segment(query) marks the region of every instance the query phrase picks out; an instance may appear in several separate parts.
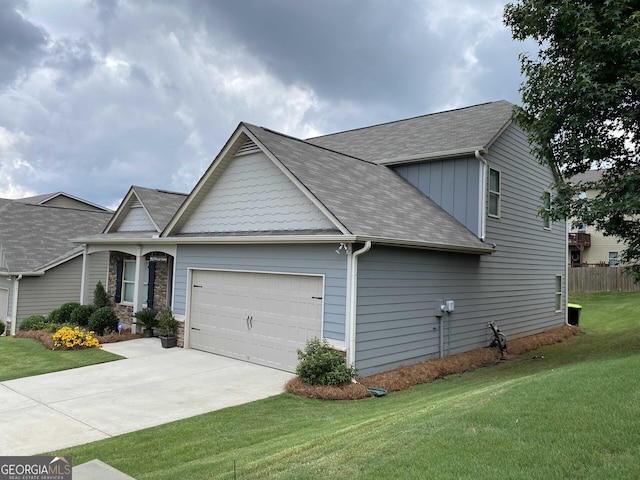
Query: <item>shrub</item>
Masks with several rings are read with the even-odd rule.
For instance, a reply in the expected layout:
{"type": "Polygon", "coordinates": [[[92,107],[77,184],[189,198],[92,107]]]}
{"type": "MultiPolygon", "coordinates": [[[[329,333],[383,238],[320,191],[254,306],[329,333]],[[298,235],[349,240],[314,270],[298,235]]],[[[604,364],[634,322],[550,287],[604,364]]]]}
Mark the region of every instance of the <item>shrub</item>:
{"type": "Polygon", "coordinates": [[[109,307],[101,307],[92,313],[88,321],[88,328],[93,331],[98,335],[104,335],[106,330],[113,331],[117,330],[118,323],[118,319],[114,311],[109,307]]]}
{"type": "Polygon", "coordinates": [[[296,371],[297,375],[301,378],[304,383],[310,385],[337,385],[347,383],[356,378],[357,373],[356,368],[347,366],[342,354],[333,348],[325,339],[321,341],[316,337],[307,341],[304,351],[297,350],[299,362],[296,371]]]}
{"type": "Polygon", "coordinates": [[[133,323],[141,325],[146,329],[150,329],[158,327],[158,320],[156,317],[158,313],[157,309],[149,308],[146,308],[134,313],[134,317],[135,317],[137,321],[133,323]]]}
{"type": "Polygon", "coordinates": [[[6,327],[5,323],[1,320],[0,321],[0,335],[3,334],[6,328],[6,327]]]}
{"type": "Polygon", "coordinates": [[[92,348],[100,348],[99,341],[93,336],[93,332],[88,332],[78,327],[72,328],[65,326],[56,331],[53,335],[54,349],[58,348],[69,349],[92,348]]]}
{"type": "Polygon", "coordinates": [[[81,305],[76,302],[69,302],[64,304],[60,307],[58,309],[54,310],[48,315],[47,320],[51,323],[61,324],[70,322],[73,311],[81,305]]]}
{"type": "Polygon", "coordinates": [[[158,326],[163,336],[174,336],[177,334],[179,322],[175,318],[170,307],[165,307],[158,316],[158,326]]]}
{"type": "Polygon", "coordinates": [[[96,286],[94,290],[93,300],[93,304],[96,308],[100,308],[104,307],[109,306],[109,299],[105,289],[100,280],[96,286]]]}
{"type": "Polygon", "coordinates": [[[90,316],[98,309],[92,304],[88,305],[81,305],[76,308],[72,313],[70,317],[70,323],[78,325],[83,327],[87,327],[90,316]]]}
{"type": "Polygon", "coordinates": [[[41,330],[45,328],[49,323],[46,318],[42,315],[31,315],[33,316],[26,317],[21,320],[19,326],[19,331],[36,330],[41,330]]]}

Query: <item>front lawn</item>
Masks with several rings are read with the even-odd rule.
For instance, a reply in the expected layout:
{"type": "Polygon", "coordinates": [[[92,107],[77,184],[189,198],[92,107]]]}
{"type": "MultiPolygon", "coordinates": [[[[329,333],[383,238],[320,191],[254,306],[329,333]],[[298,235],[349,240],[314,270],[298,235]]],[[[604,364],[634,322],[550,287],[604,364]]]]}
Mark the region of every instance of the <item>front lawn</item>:
{"type": "Polygon", "coordinates": [[[571,298],[584,306],[580,322],[587,335],[527,353],[518,359],[422,385],[382,397],[355,401],[326,401],[303,399],[287,394],[53,453],[72,456],[75,465],[97,458],[140,480],[148,479],[261,478],[286,479],[341,478],[466,479],[640,478],[640,294],[602,294],[571,298]]]}
{"type": "Polygon", "coordinates": [[[4,381],[24,377],[74,368],[121,359],[123,357],[95,348],[76,350],[56,351],[47,349],[37,340],[29,338],[0,337],[0,381],[4,381]]]}

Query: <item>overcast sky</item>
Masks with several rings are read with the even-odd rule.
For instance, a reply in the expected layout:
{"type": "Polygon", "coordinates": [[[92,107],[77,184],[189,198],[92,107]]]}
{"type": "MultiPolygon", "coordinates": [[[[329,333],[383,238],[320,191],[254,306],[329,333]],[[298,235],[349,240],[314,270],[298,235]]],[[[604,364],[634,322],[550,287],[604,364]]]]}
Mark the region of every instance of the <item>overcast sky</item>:
{"type": "Polygon", "coordinates": [[[15,198],[62,191],[114,209],[132,184],[188,193],[242,120],[302,138],[502,99],[520,104],[519,88],[521,81],[518,54],[532,46],[512,41],[509,30],[501,23],[505,1],[475,0],[0,0],[0,198],[15,198]]]}

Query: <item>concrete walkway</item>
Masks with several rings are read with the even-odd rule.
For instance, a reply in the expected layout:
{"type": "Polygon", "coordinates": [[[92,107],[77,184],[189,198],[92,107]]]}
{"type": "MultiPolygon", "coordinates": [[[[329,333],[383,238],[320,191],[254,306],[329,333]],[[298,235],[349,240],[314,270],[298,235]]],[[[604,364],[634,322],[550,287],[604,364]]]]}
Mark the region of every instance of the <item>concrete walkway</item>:
{"type": "Polygon", "coordinates": [[[0,456],[31,455],[47,452],[57,452],[62,449],[248,402],[281,393],[285,382],[294,376],[290,373],[199,351],[179,348],[163,349],[158,338],[134,340],[104,345],[105,350],[124,356],[126,359],[59,372],[0,382],[0,456]]]}

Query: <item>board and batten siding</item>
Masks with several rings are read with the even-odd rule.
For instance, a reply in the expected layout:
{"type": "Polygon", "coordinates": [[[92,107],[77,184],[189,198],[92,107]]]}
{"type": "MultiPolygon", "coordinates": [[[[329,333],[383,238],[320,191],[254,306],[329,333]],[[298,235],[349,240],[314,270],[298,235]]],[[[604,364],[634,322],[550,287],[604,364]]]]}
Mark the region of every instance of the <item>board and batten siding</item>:
{"type": "Polygon", "coordinates": [[[435,313],[441,300],[454,300],[455,311],[443,316],[444,355],[454,354],[489,345],[492,333],[486,324],[493,319],[509,339],[530,335],[564,324],[567,297],[565,271],[566,247],[565,221],[555,222],[546,230],[539,214],[542,194],[553,183],[553,175],[547,167],[542,166],[530,155],[526,138],[520,129],[512,125],[496,141],[486,156],[490,167],[501,171],[501,218],[487,217],[486,240],[487,245],[496,244],[496,251],[490,255],[456,254],[377,246],[359,257],[356,341],[356,365],[363,376],[418,362],[440,354],[439,320],[435,313]],[[555,311],[555,275],[562,277],[561,311],[555,311]]]}
{"type": "Polygon", "coordinates": [[[347,255],[336,253],[337,244],[322,245],[178,245],[175,268],[174,310],[177,315],[186,315],[187,287],[188,268],[202,269],[231,270],[253,272],[310,274],[324,276],[324,308],[323,331],[324,338],[345,342],[345,327],[347,255]]]}
{"type": "MultiPolygon", "coordinates": [[[[82,256],[79,256],[46,271],[44,276],[25,276],[20,280],[17,316],[19,325],[19,320],[32,315],[47,315],[53,310],[68,302],[80,302],[80,287],[82,271],[82,256]]],[[[91,289],[90,298],[92,297],[93,289],[99,280],[106,286],[108,267],[108,252],[98,252],[91,255],[89,262],[90,267],[89,280],[91,289]]]]}
{"type": "Polygon", "coordinates": [[[289,180],[286,176],[263,152],[234,158],[197,208],[181,229],[181,233],[268,231],[314,230],[334,229],[335,227],[311,200],[289,180]]]}
{"type": "Polygon", "coordinates": [[[481,162],[474,157],[416,163],[394,167],[395,171],[406,180],[430,198],[448,213],[464,225],[476,235],[480,236],[479,208],[481,162]]]}

